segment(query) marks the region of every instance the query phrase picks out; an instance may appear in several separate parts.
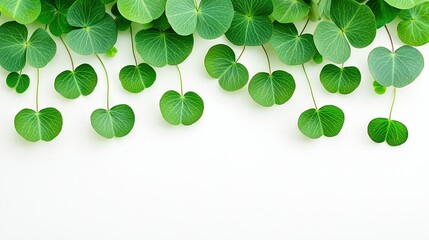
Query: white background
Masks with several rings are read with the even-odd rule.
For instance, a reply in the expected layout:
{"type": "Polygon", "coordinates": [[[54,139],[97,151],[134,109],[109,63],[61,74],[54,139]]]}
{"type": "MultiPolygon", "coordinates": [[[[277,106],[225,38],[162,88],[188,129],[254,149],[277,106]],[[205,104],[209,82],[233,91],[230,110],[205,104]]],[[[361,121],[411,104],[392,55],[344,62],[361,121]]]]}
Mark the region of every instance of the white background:
{"type": "MultiPolygon", "coordinates": [[[[274,69],[283,69],[293,74],[297,87],[294,97],[284,105],[265,109],[252,101],[245,88],[235,93],[223,92],[216,81],[208,76],[203,65],[204,56],[210,47],[218,43],[228,43],[224,38],[212,42],[196,38],[194,53],[181,65],[185,91],[195,91],[203,97],[206,106],[203,118],[192,127],[169,126],[161,117],[158,104],[163,93],[170,89],[179,90],[179,79],[174,67],[157,68],[158,79],[153,87],[137,95],[126,93],[122,88],[117,76],[123,66],[133,63],[128,33],[122,33],[117,45],[119,52],[114,59],[104,58],[111,77],[112,105],[126,103],[134,108],[136,115],[136,125],[130,135],[122,139],[104,140],[91,129],[89,118],[92,111],[105,106],[105,80],[102,69],[94,56],[81,57],[74,53],[76,63],[91,62],[99,75],[99,84],[91,96],[72,101],[62,98],[53,88],[54,79],[62,71],[71,67],[63,46],[58,42],[58,52],[53,62],[41,71],[40,107],[55,107],[62,112],[64,120],[63,132],[51,143],[28,143],[15,132],[13,122],[15,114],[24,108],[35,108],[35,69],[25,68],[33,81],[28,91],[20,96],[5,85],[6,72],[1,69],[0,103],[0,240],[108,240],[112,239],[143,240],[262,240],[290,239],[295,240],[381,240],[429,240],[429,166],[427,114],[429,68],[411,85],[398,91],[398,100],[393,116],[407,125],[410,133],[409,140],[405,145],[395,148],[373,143],[367,136],[366,129],[369,120],[378,117],[387,117],[392,99],[392,91],[380,97],[373,92],[372,81],[366,63],[369,51],[378,46],[390,47],[385,30],[381,28],[374,43],[366,49],[355,49],[347,65],[357,65],[362,71],[362,84],[353,94],[346,96],[327,93],[320,83],[318,76],[323,65],[307,64],[319,105],[334,104],[342,108],[347,116],[344,127],[338,138],[310,140],[302,136],[297,127],[297,119],[302,112],[312,107],[311,97],[301,68],[282,65],[269,46],[274,69]]],[[[241,62],[247,66],[252,76],[258,72],[267,70],[265,56],[260,46],[246,50],[241,62]]],[[[396,36],[396,24],[390,24],[396,47],[402,45],[396,36]]],[[[418,48],[429,60],[429,46],[418,48]]],[[[315,23],[311,23],[308,32],[313,31],[315,23]]],[[[242,50],[238,47],[233,47],[237,54],[242,50]]]]}

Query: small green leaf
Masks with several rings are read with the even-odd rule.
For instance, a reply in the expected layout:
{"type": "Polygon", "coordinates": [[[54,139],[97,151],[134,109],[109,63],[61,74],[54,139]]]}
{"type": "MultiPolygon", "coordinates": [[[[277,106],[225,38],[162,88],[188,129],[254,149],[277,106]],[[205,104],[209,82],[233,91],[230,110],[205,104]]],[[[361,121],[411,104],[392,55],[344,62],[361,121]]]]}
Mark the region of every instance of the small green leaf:
{"type": "Polygon", "coordinates": [[[112,48],[108,50],[105,54],[106,54],[106,56],[110,57],[114,57],[118,52],[117,48],[116,47],[112,47],[112,48]]]}
{"type": "Polygon", "coordinates": [[[147,25],[152,25],[142,29],[148,29],[152,28],[157,29],[163,31],[165,31],[172,27],[171,26],[164,12],[158,19],[156,19],[149,24],[147,25]]]}
{"type": "Polygon", "coordinates": [[[143,24],[151,22],[151,21],[160,17],[164,11],[166,3],[166,0],[118,0],[117,2],[120,13],[127,19],[131,21],[143,24]]]}
{"type": "Polygon", "coordinates": [[[0,0],[0,12],[13,18],[18,22],[22,24],[28,24],[36,20],[39,15],[41,11],[41,5],[40,0],[0,0]]]}
{"type": "Polygon", "coordinates": [[[368,58],[368,63],[370,71],[376,81],[386,87],[392,86],[400,88],[408,85],[417,79],[423,70],[424,64],[424,59],[421,53],[416,49],[410,46],[406,45],[396,50],[393,54],[389,49],[383,47],[379,47],[371,51],[368,58]]]}
{"type": "Polygon", "coordinates": [[[303,0],[272,0],[273,4],[274,10],[272,14],[275,20],[276,20],[281,23],[292,23],[303,18],[309,14],[311,6],[303,0]]]}
{"type": "Polygon", "coordinates": [[[183,62],[189,56],[192,51],[194,43],[193,35],[185,36],[180,36],[171,29],[165,31],[161,31],[156,29],[151,29],[147,30],[142,30],[136,34],[136,49],[145,62],[156,67],[162,67],[168,65],[177,65],[183,62]]]}
{"type": "Polygon", "coordinates": [[[374,81],[373,84],[374,90],[377,94],[382,95],[386,93],[387,88],[384,86],[383,86],[376,81],[374,81]]]}
{"type": "Polygon", "coordinates": [[[295,90],[296,86],[294,79],[290,74],[284,71],[276,71],[271,74],[265,73],[258,73],[254,76],[250,82],[248,90],[253,100],[259,104],[266,107],[270,107],[274,105],[281,105],[287,102],[292,96],[295,90]]]}
{"type": "Polygon", "coordinates": [[[366,4],[372,11],[375,17],[376,21],[377,28],[378,28],[382,27],[391,22],[398,16],[399,10],[389,5],[383,0],[369,0],[366,4]]]}
{"type": "Polygon", "coordinates": [[[19,135],[28,141],[32,142],[36,142],[41,140],[49,142],[56,138],[62,130],[63,120],[61,113],[57,109],[53,108],[47,108],[37,112],[30,109],[25,109],[20,111],[16,116],[14,122],[15,128],[19,135]]]}
{"type": "Polygon", "coordinates": [[[186,126],[191,125],[195,123],[200,119],[203,114],[204,108],[204,103],[200,96],[193,92],[188,92],[182,96],[178,93],[174,91],[167,91],[162,97],[160,101],[160,107],[161,113],[164,119],[169,123],[173,125],[177,125],[182,124],[186,126]]]}
{"type": "Polygon", "coordinates": [[[317,52],[313,39],[313,35],[309,34],[298,35],[298,32],[294,24],[291,23],[287,24],[282,24],[274,21],[274,29],[273,34],[271,39],[271,43],[274,49],[282,62],[288,65],[300,65],[309,61],[313,58],[317,52]]]}
{"type": "Polygon", "coordinates": [[[349,44],[346,39],[345,34],[332,22],[323,21],[318,24],[314,33],[314,42],[318,50],[322,56],[334,62],[339,64],[343,63],[348,60],[351,54],[351,49],[349,44]]]}
{"type": "Polygon", "coordinates": [[[315,52],[317,53],[313,56],[313,60],[316,64],[320,64],[323,63],[323,59],[324,60],[322,55],[318,52],[315,52]]]}
{"type": "Polygon", "coordinates": [[[54,86],[55,86],[56,91],[64,97],[70,99],[75,99],[81,96],[87,96],[91,94],[94,90],[97,84],[97,75],[93,67],[87,64],[83,64],[79,66],[73,71],[65,71],[61,73],[56,77],[54,86]]]}
{"type": "Polygon", "coordinates": [[[91,124],[94,129],[97,133],[103,137],[110,139],[115,137],[118,138],[123,137],[129,134],[134,127],[135,119],[135,115],[131,107],[127,105],[123,104],[112,107],[110,110],[102,109],[98,109],[91,114],[91,124]]]}
{"type": "Polygon", "coordinates": [[[397,30],[399,38],[405,43],[414,46],[420,46],[425,44],[429,42],[429,2],[418,5],[411,9],[405,10],[401,10],[399,17],[404,20],[398,24],[397,30]]]}
{"type": "Polygon", "coordinates": [[[425,2],[429,2],[429,0],[385,0],[388,4],[394,7],[401,9],[409,9],[415,7],[415,6],[425,2]]]}
{"type": "Polygon", "coordinates": [[[343,111],[339,108],[335,106],[329,105],[321,108],[319,110],[315,109],[310,109],[302,113],[299,118],[298,126],[301,132],[306,136],[310,138],[315,139],[322,137],[322,136],[331,137],[337,136],[340,132],[344,124],[345,117],[343,111]]]}
{"type": "Polygon", "coordinates": [[[358,68],[354,67],[338,67],[332,64],[327,64],[322,70],[320,74],[320,78],[321,82],[325,89],[331,93],[336,93],[338,92],[342,94],[349,94],[353,92],[360,84],[361,80],[361,74],[358,68]]]}
{"type": "Polygon", "coordinates": [[[124,89],[132,93],[140,93],[145,89],[151,87],[154,83],[156,79],[156,73],[154,69],[147,64],[143,63],[137,66],[127,66],[121,69],[119,76],[119,78],[124,89]]]}
{"type": "Polygon", "coordinates": [[[241,64],[236,62],[236,57],[234,51],[227,45],[220,44],[210,48],[205,58],[205,67],[208,73],[211,77],[219,79],[219,83],[222,88],[227,91],[235,91],[240,89],[244,87],[247,83],[249,79],[249,74],[245,66],[241,64]]]}
{"type": "Polygon", "coordinates": [[[384,118],[378,118],[371,121],[368,126],[368,134],[374,142],[379,143],[387,142],[388,145],[393,146],[399,146],[403,144],[407,141],[408,137],[408,131],[406,126],[399,121],[391,120],[384,118]]]}
{"type": "Polygon", "coordinates": [[[28,88],[30,84],[30,78],[25,74],[19,74],[15,72],[11,72],[7,77],[6,82],[9,88],[15,89],[17,93],[21,94],[25,92],[28,88]]]}

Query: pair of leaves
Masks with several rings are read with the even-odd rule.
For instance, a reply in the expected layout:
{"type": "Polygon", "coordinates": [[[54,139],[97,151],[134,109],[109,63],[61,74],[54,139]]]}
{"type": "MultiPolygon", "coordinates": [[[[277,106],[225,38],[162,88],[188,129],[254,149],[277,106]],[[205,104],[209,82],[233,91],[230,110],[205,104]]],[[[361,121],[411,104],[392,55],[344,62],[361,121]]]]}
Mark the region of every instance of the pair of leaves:
{"type": "Polygon", "coordinates": [[[384,118],[376,118],[369,123],[367,131],[369,136],[374,142],[379,143],[387,142],[388,145],[393,146],[399,146],[403,144],[407,141],[408,137],[408,131],[406,126],[401,122],[384,118]]]}
{"type": "Polygon", "coordinates": [[[68,10],[75,0],[44,0],[40,3],[42,3],[42,7],[41,12],[37,20],[41,23],[49,25],[49,29],[52,34],[56,36],[60,36],[69,32],[74,28],[67,22],[67,14],[68,10]]]}
{"type": "Polygon", "coordinates": [[[32,67],[39,68],[44,68],[52,59],[56,53],[56,44],[45,30],[38,28],[27,41],[28,33],[27,27],[16,22],[8,22],[0,26],[0,65],[8,71],[15,72],[23,69],[27,61],[32,67]]]}
{"type": "Polygon", "coordinates": [[[302,133],[306,136],[310,138],[315,139],[322,137],[322,136],[331,137],[337,136],[340,132],[344,124],[345,118],[343,111],[339,108],[330,104],[319,109],[310,109],[302,113],[299,118],[298,123],[298,127],[302,133]]]}
{"type": "Polygon", "coordinates": [[[33,110],[29,109],[24,109],[19,112],[16,116],[14,122],[15,128],[19,135],[28,141],[32,142],[43,141],[51,141],[58,136],[62,129],[63,123],[63,119],[61,113],[57,109],[53,108],[46,108],[37,112],[33,110]]]}
{"type": "Polygon", "coordinates": [[[20,74],[15,72],[11,72],[8,76],[7,75],[6,82],[9,88],[15,89],[16,92],[20,94],[25,92],[28,88],[30,84],[30,80],[29,76],[25,74],[20,74]]]}
{"type": "Polygon", "coordinates": [[[135,115],[131,107],[125,104],[121,104],[113,107],[107,110],[105,109],[98,109],[94,111],[91,115],[91,124],[95,131],[100,135],[106,138],[110,139],[116,137],[123,137],[129,134],[133,128],[135,123],[135,115]]]}
{"type": "Polygon", "coordinates": [[[41,11],[41,4],[40,0],[2,0],[0,3],[0,12],[1,12],[11,17],[21,24],[28,24],[36,20],[39,15],[41,11]]]}
{"type": "Polygon", "coordinates": [[[322,70],[320,74],[320,80],[325,89],[329,92],[332,93],[350,94],[360,85],[361,79],[361,74],[358,68],[354,67],[338,67],[332,64],[327,64],[322,70]]]}
{"type": "Polygon", "coordinates": [[[75,99],[81,96],[87,96],[91,94],[94,90],[97,84],[97,75],[93,67],[88,64],[82,64],[72,71],[67,70],[61,73],[56,77],[54,86],[57,92],[61,94],[64,97],[68,99],[75,99]]]}
{"type": "Polygon", "coordinates": [[[156,79],[156,73],[154,69],[146,63],[143,63],[136,66],[129,65],[121,69],[119,76],[119,78],[124,89],[132,93],[140,93],[145,89],[151,87],[154,83],[156,79]]]}
{"type": "Polygon", "coordinates": [[[193,92],[188,92],[182,95],[175,91],[172,90],[165,93],[162,97],[160,101],[160,107],[161,113],[164,119],[169,123],[173,125],[177,125],[182,124],[186,126],[192,125],[196,122],[202,117],[204,110],[204,103],[201,97],[197,94],[193,92]]]}
{"type": "Polygon", "coordinates": [[[416,6],[414,8],[406,10],[401,10],[399,16],[402,20],[398,25],[397,29],[399,38],[405,43],[414,46],[420,46],[425,44],[429,42],[429,1],[416,6]]]}

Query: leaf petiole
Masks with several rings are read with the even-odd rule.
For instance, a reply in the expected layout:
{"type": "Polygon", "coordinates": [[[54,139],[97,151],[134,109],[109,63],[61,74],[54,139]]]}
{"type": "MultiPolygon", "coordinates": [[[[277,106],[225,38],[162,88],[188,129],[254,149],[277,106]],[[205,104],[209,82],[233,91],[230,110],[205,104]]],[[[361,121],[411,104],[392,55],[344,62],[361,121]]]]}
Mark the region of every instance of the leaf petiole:
{"type": "Polygon", "coordinates": [[[64,46],[67,51],[69,58],[71,62],[73,72],[75,71],[75,67],[73,59],[70,51],[67,45],[61,36],[60,35],[60,39],[64,46]]]}
{"type": "Polygon", "coordinates": [[[315,108],[318,111],[319,110],[316,102],[312,86],[308,75],[304,64],[302,64],[302,67],[306,77],[307,81],[310,91],[312,98],[315,108]]]}
{"type": "Polygon", "coordinates": [[[176,65],[176,69],[177,68],[180,80],[180,86],[181,96],[184,96],[183,85],[183,80],[182,76],[181,71],[178,65],[176,65]]]}
{"type": "Polygon", "coordinates": [[[100,58],[98,54],[95,54],[97,58],[101,64],[104,70],[106,78],[107,90],[107,95],[106,99],[107,105],[107,110],[110,110],[110,83],[108,74],[107,69],[104,63],[101,58],[100,58]]]}
{"type": "Polygon", "coordinates": [[[390,111],[389,116],[389,120],[393,119],[392,118],[392,115],[396,100],[397,96],[397,89],[395,86],[394,91],[394,95],[390,111]]]}
{"type": "Polygon", "coordinates": [[[41,69],[37,68],[37,77],[36,92],[36,111],[38,114],[39,110],[39,93],[40,77],[40,70],[41,69]]]}
{"type": "Polygon", "coordinates": [[[390,32],[386,24],[385,27],[385,28],[388,34],[390,41],[393,54],[395,51],[395,49],[392,37],[390,32]]]}
{"type": "Polygon", "coordinates": [[[137,67],[138,63],[135,52],[134,36],[133,34],[132,23],[130,26],[131,43],[133,57],[136,65],[137,67]]]}
{"type": "Polygon", "coordinates": [[[302,30],[299,35],[300,37],[304,32],[304,31],[308,25],[310,18],[307,18],[307,20],[302,30]]]}
{"type": "Polygon", "coordinates": [[[269,70],[269,74],[272,75],[271,63],[268,53],[266,49],[263,45],[261,45],[262,49],[263,49],[267,59],[269,70]]]}

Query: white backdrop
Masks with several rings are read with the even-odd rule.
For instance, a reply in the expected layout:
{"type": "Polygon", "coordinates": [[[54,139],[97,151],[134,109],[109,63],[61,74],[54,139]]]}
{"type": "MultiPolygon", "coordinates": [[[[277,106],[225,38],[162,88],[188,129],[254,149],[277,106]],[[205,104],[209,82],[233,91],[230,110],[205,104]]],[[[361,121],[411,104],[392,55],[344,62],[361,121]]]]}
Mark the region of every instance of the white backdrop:
{"type": "MultiPolygon", "coordinates": [[[[374,43],[366,49],[355,49],[347,65],[356,65],[362,70],[362,85],[352,95],[344,96],[327,93],[320,83],[318,76],[323,65],[307,64],[319,105],[334,104],[342,108],[346,115],[346,123],[338,138],[310,140],[302,136],[297,127],[298,115],[313,106],[302,68],[282,65],[269,46],[274,69],[285,69],[295,77],[297,89],[292,100],[282,106],[263,108],[254,103],[245,89],[232,93],[222,91],[216,80],[209,78],[202,63],[209,48],[218,43],[228,43],[224,38],[209,42],[196,37],[194,53],[181,65],[185,91],[196,91],[204,100],[206,108],[202,119],[192,127],[174,127],[164,122],[159,111],[159,99],[166,90],[179,90],[179,78],[174,67],[156,68],[158,76],[155,85],[138,95],[126,93],[122,88],[117,76],[123,66],[133,63],[128,32],[121,34],[117,45],[119,52],[114,59],[104,58],[111,77],[112,104],[128,103],[136,112],[136,125],[130,135],[122,139],[108,140],[102,139],[92,130],[89,119],[92,110],[105,106],[105,81],[102,69],[94,56],[81,57],[74,53],[76,63],[90,62],[99,74],[99,84],[91,96],[72,101],[63,99],[53,88],[54,78],[62,71],[71,68],[64,47],[57,40],[58,52],[53,62],[41,71],[40,107],[55,107],[62,112],[64,120],[63,132],[51,143],[27,143],[15,132],[13,121],[15,114],[25,107],[34,108],[35,84],[24,94],[19,96],[5,85],[6,72],[1,69],[0,103],[0,240],[102,240],[126,239],[165,240],[177,239],[196,240],[284,240],[363,240],[425,240],[429,239],[429,166],[427,114],[429,66],[415,83],[398,91],[397,103],[393,116],[407,125],[410,133],[409,140],[405,145],[395,148],[371,142],[366,132],[367,123],[375,117],[387,117],[392,99],[392,91],[380,97],[373,92],[372,80],[365,62],[369,51],[378,46],[390,47],[385,30],[381,28],[374,43]]],[[[252,75],[268,69],[261,47],[248,48],[242,59],[252,75]]],[[[418,49],[429,59],[429,45],[418,49]]],[[[25,71],[35,80],[35,70],[26,67],[25,71]]],[[[390,24],[391,31],[396,37],[395,24],[390,24]]],[[[402,44],[394,37],[397,48],[402,44]]],[[[234,47],[237,55],[242,48],[234,47]]],[[[308,31],[315,29],[312,23],[308,31]]]]}

